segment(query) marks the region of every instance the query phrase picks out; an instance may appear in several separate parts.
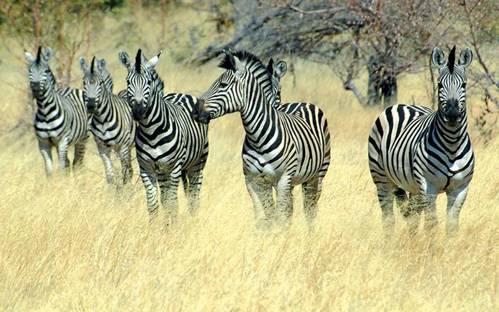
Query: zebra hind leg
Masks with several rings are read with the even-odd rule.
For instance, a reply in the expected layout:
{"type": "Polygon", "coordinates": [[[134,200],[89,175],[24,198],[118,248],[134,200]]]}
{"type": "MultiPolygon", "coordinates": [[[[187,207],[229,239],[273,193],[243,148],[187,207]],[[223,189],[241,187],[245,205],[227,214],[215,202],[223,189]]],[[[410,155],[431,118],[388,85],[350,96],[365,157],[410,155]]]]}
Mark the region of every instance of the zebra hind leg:
{"type": "Polygon", "coordinates": [[[322,184],[322,177],[318,177],[306,182],[302,184],[303,200],[304,211],[308,226],[310,231],[313,231],[314,227],[314,222],[316,218],[317,214],[318,202],[321,194],[322,184]]]}
{"type": "Polygon", "coordinates": [[[410,194],[408,202],[407,207],[402,213],[402,215],[406,221],[409,235],[413,236],[417,233],[419,226],[421,214],[424,208],[426,202],[424,196],[417,194],[410,194]]]}
{"type": "Polygon", "coordinates": [[[288,228],[291,224],[291,219],[293,212],[293,192],[292,194],[293,187],[291,183],[291,178],[288,176],[283,176],[277,183],[276,191],[277,195],[276,202],[276,207],[278,222],[286,228],[288,228]]]}
{"type": "Polygon", "coordinates": [[[395,222],[394,218],[393,205],[393,185],[388,182],[381,182],[379,181],[374,183],[376,183],[378,200],[380,204],[382,212],[382,217],[383,227],[385,235],[385,238],[389,238],[393,235],[395,222]]]}

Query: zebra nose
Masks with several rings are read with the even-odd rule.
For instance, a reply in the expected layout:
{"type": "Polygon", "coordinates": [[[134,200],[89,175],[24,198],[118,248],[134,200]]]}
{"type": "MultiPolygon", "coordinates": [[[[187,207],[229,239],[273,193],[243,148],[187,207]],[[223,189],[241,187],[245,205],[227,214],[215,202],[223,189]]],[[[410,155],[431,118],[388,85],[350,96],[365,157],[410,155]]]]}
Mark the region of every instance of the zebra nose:
{"type": "Polygon", "coordinates": [[[93,98],[88,98],[87,101],[87,108],[89,111],[93,111],[94,110],[96,106],[95,99],[93,98]]]}

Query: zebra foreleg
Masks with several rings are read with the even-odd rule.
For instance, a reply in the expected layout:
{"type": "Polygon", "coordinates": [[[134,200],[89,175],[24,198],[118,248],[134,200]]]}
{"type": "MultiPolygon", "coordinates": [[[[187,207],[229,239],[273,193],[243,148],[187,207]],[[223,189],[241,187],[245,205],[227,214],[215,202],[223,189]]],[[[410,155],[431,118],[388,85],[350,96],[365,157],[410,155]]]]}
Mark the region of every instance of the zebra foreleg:
{"type": "Polygon", "coordinates": [[[447,192],[447,218],[446,229],[447,235],[454,235],[457,231],[459,227],[459,217],[461,209],[464,203],[467,196],[468,186],[460,189],[447,192]]]}
{"type": "Polygon", "coordinates": [[[38,142],[39,146],[39,150],[44,160],[46,175],[48,177],[50,177],[53,171],[52,154],[52,147],[50,143],[51,142],[39,140],[38,142]]]}
{"type": "Polygon", "coordinates": [[[130,148],[127,145],[126,147],[122,147],[119,151],[119,155],[121,164],[122,178],[123,185],[127,184],[131,179],[133,174],[133,170],[131,162],[130,148]]]}
{"type": "Polygon", "coordinates": [[[59,165],[60,169],[67,173],[70,166],[70,162],[67,156],[68,148],[68,140],[66,139],[62,139],[59,143],[57,147],[58,158],[59,160],[59,165]]]}
{"type": "Polygon", "coordinates": [[[85,153],[86,148],[87,138],[84,139],[76,143],[74,149],[75,154],[73,162],[73,170],[76,170],[80,168],[82,164],[85,153]]]}
{"type": "Polygon", "coordinates": [[[196,171],[187,173],[187,184],[188,184],[186,188],[187,192],[186,192],[188,199],[188,210],[191,216],[196,216],[198,212],[199,207],[200,195],[200,191],[203,177],[201,169],[196,171]]]}
{"type": "Polygon", "coordinates": [[[158,209],[159,207],[157,195],[157,180],[154,175],[150,173],[141,167],[140,170],[140,175],[144,186],[146,191],[146,195],[148,210],[150,218],[151,224],[155,220],[158,214],[158,209]]]}
{"type": "Polygon", "coordinates": [[[303,203],[305,215],[306,220],[310,230],[312,231],[314,227],[314,222],[317,215],[317,204],[321,194],[322,184],[322,179],[321,177],[315,178],[302,184],[303,198],[303,203]]]}
{"type": "Polygon", "coordinates": [[[245,175],[245,180],[247,189],[250,196],[252,200],[257,226],[257,228],[269,228],[274,220],[275,216],[274,202],[273,195],[272,184],[264,179],[265,178],[249,175],[245,175]]]}
{"type": "Polygon", "coordinates": [[[158,175],[158,182],[160,189],[161,202],[163,207],[165,210],[165,223],[166,227],[168,227],[176,222],[178,213],[178,209],[177,194],[179,181],[181,177],[181,169],[177,169],[172,171],[169,175],[163,174],[158,175]]]}
{"type": "Polygon", "coordinates": [[[437,195],[435,191],[435,194],[427,194],[424,198],[424,207],[423,205],[425,219],[424,228],[426,232],[430,234],[434,234],[435,228],[436,230],[438,224],[438,220],[436,212],[436,201],[437,195]]]}
{"type": "Polygon", "coordinates": [[[105,171],[106,179],[107,183],[109,184],[113,184],[114,182],[114,177],[112,163],[110,155],[111,153],[111,148],[103,144],[98,143],[97,146],[99,154],[103,162],[105,171]]]}

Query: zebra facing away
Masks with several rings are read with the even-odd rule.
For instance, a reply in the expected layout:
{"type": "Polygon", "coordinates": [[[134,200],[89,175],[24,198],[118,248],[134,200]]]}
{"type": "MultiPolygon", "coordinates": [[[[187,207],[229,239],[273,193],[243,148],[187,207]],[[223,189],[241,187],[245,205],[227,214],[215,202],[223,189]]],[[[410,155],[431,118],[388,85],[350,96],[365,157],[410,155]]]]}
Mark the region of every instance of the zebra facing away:
{"type": "Polygon", "coordinates": [[[36,101],[37,107],[34,124],[40,152],[44,160],[47,177],[50,176],[53,170],[52,155],[52,147],[56,148],[59,160],[59,164],[62,169],[67,169],[70,164],[67,154],[69,145],[75,145],[75,154],[73,163],[73,167],[76,168],[81,164],[84,157],[86,142],[88,138],[88,118],[86,108],[83,102],[83,93],[81,90],[68,88],[59,88],[48,63],[52,55],[52,51],[49,47],[43,50],[39,47],[35,58],[30,52],[25,52],[25,57],[28,63],[28,75],[33,96],[36,101]]]}
{"type": "Polygon", "coordinates": [[[193,115],[202,124],[226,114],[239,111],[246,134],[242,155],[246,186],[252,199],[258,226],[270,226],[276,221],[289,226],[293,210],[292,188],[301,183],[304,197],[304,209],[309,226],[312,227],[317,211],[317,204],[322,188],[322,181],[327,171],[330,161],[330,137],[327,121],[322,111],[314,105],[307,103],[292,103],[275,106],[276,98],[274,72],[269,69],[273,66],[266,67],[255,55],[245,51],[225,51],[220,67],[226,70],[212,85],[199,100],[193,115]],[[274,205],[273,188],[276,189],[277,197],[274,205]]]}
{"type": "Polygon", "coordinates": [[[88,112],[92,115],[90,129],[93,134],[99,154],[104,164],[107,183],[114,184],[114,177],[111,156],[112,151],[117,153],[121,161],[123,185],[129,182],[132,176],[132,168],[130,151],[134,142],[135,126],[132,116],[131,109],[126,100],[112,93],[113,82],[109,73],[105,68],[105,61],[102,59],[98,61],[94,57],[89,68],[84,58],[80,58],[80,64],[83,74],[83,93],[88,112]]]}
{"type": "Polygon", "coordinates": [[[179,181],[182,178],[185,191],[188,198],[188,209],[192,216],[198,212],[200,191],[202,180],[202,174],[208,155],[208,126],[195,122],[191,116],[191,112],[197,101],[195,97],[185,94],[177,93],[163,94],[163,82],[156,73],[155,67],[159,59],[160,53],[147,61],[139,48],[133,65],[127,53],[121,52],[118,56],[128,71],[127,80],[127,88],[128,96],[132,109],[133,116],[137,123],[135,142],[141,178],[145,187],[149,213],[152,221],[158,213],[157,187],[159,186],[161,203],[166,210],[166,225],[175,222],[177,214],[177,192],[179,181]]]}
{"type": "Polygon", "coordinates": [[[394,229],[393,196],[401,204],[407,199],[406,192],[410,194],[408,203],[401,206],[402,213],[408,220],[409,230],[413,233],[417,231],[420,213],[424,211],[425,219],[425,229],[432,230],[437,223],[435,199],[439,193],[445,192],[447,196],[447,233],[453,233],[458,229],[459,215],[467,194],[469,184],[472,178],[474,165],[474,157],[470,140],[467,131],[466,96],[466,81],[465,68],[469,66],[472,60],[472,53],[470,49],[464,49],[456,63],[455,46],[446,61],[443,51],[435,47],[432,53],[432,63],[439,67],[438,90],[438,109],[435,113],[430,109],[422,106],[394,105],[384,110],[374,123],[368,141],[368,151],[370,172],[377,189],[378,198],[381,205],[385,234],[390,235],[394,229]]]}

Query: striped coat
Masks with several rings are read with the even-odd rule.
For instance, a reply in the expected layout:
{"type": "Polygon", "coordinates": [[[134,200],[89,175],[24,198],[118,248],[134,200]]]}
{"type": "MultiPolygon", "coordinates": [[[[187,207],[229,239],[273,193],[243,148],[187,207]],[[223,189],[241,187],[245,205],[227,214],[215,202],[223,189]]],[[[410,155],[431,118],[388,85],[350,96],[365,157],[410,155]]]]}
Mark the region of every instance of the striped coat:
{"type": "Polygon", "coordinates": [[[86,143],[88,136],[88,117],[86,108],[83,102],[83,94],[81,90],[68,88],[62,89],[58,87],[54,76],[48,64],[48,62],[52,56],[52,52],[50,48],[44,50],[43,54],[40,46],[35,59],[29,52],[24,53],[28,64],[28,72],[31,89],[37,105],[34,125],[40,151],[44,160],[46,172],[48,176],[53,172],[52,154],[52,148],[55,147],[57,151],[60,167],[66,170],[69,166],[69,161],[67,156],[68,146],[75,146],[75,155],[73,163],[74,168],[81,164],[85,153],[86,143]]]}

